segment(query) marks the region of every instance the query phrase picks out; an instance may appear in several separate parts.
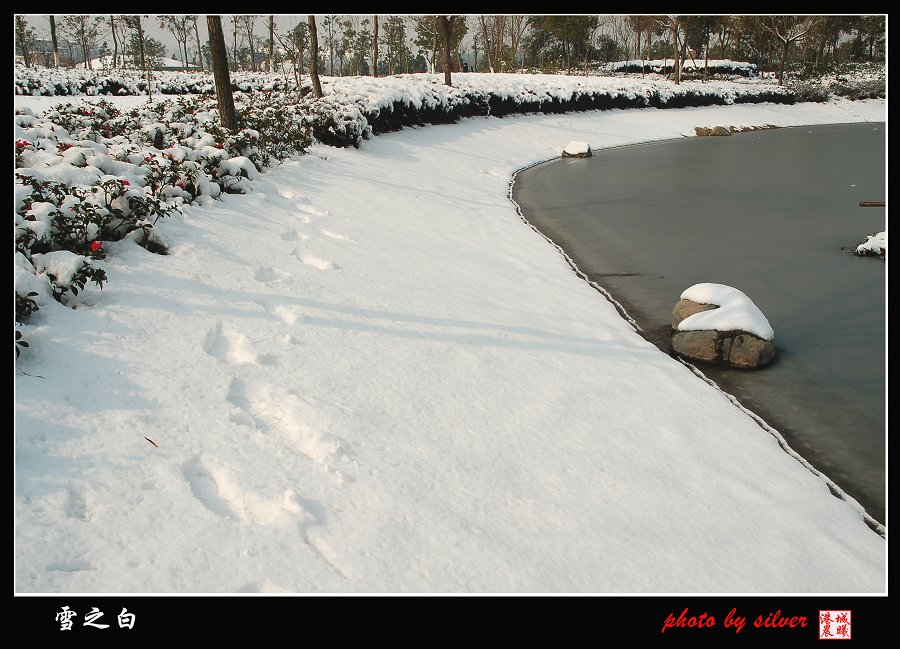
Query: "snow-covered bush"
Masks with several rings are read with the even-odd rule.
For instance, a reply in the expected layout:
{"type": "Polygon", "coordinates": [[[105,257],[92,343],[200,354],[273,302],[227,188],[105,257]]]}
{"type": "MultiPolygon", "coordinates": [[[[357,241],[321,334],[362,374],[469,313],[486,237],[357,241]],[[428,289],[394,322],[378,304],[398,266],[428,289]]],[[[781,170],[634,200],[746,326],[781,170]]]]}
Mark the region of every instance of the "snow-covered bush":
{"type": "MultiPolygon", "coordinates": [[[[49,297],[65,304],[90,281],[102,288],[106,273],[92,262],[105,258],[104,242],[132,238],[152,252],[165,252],[152,230],[157,221],[195,200],[215,198],[222,192],[249,192],[261,169],[306,150],[310,143],[312,125],[287,96],[270,97],[265,102],[250,101],[246,95],[236,103],[241,129],[233,134],[221,127],[214,98],[184,97],[122,110],[107,101],[63,103],[39,115],[25,108],[14,116],[14,232],[17,276],[15,294],[16,322],[25,322],[49,297]]],[[[20,334],[16,336],[16,350],[25,345],[20,334]]]]}

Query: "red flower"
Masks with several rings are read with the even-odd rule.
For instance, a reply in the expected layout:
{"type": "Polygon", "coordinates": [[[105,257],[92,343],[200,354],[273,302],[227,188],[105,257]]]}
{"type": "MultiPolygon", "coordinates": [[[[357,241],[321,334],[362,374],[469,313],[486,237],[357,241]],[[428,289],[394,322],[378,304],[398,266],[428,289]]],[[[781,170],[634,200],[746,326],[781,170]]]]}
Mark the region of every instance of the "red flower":
{"type": "Polygon", "coordinates": [[[18,148],[25,148],[31,144],[28,141],[19,139],[21,140],[15,140],[15,146],[18,148]]]}
{"type": "Polygon", "coordinates": [[[217,148],[221,149],[223,148],[223,144],[221,143],[217,143],[216,146],[217,148]]]}
{"type": "Polygon", "coordinates": [[[97,240],[99,241],[96,241],[92,242],[90,247],[92,252],[96,252],[100,251],[102,245],[102,241],[97,240]]]}
{"type": "Polygon", "coordinates": [[[185,188],[185,184],[183,182],[179,182],[175,185],[179,188],[183,189],[185,188]]]}
{"type": "Polygon", "coordinates": [[[130,183],[127,179],[123,179],[125,180],[122,180],[122,184],[129,187],[130,183]]]}
{"type": "Polygon", "coordinates": [[[252,136],[254,137],[251,137],[251,141],[254,143],[258,142],[257,141],[257,137],[256,136],[252,136]]]}
{"type": "Polygon", "coordinates": [[[153,161],[153,157],[151,156],[145,156],[144,160],[148,163],[152,163],[153,161]]]}

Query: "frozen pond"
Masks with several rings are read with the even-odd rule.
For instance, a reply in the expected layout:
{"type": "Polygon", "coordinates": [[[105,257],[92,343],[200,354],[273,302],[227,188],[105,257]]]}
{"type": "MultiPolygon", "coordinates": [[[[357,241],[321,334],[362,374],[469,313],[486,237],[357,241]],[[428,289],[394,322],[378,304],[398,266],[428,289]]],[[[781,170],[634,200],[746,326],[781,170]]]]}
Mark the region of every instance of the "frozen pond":
{"type": "Polygon", "coordinates": [[[757,371],[739,371],[698,364],[702,371],[777,429],[794,449],[856,499],[880,522],[885,522],[885,272],[885,262],[846,253],[867,235],[885,229],[885,208],[859,208],[858,201],[885,201],[885,123],[869,123],[764,130],[724,137],[699,137],[598,151],[590,159],[557,159],[518,174],[513,193],[527,219],[564,249],[591,279],[610,291],[643,328],[646,337],[667,351],[672,308],[683,290],[698,282],[724,283],[742,290],[757,304],[773,326],[779,355],[771,367],[757,371]]]}

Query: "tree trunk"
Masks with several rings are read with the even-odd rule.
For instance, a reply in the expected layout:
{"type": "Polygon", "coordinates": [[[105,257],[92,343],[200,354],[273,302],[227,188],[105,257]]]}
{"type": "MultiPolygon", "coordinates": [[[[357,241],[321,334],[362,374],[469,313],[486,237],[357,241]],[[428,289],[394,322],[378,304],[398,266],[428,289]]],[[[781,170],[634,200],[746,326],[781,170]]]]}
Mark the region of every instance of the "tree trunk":
{"type": "Polygon", "coordinates": [[[710,34],[710,30],[711,29],[707,28],[706,33],[705,53],[704,72],[704,82],[708,82],[708,68],[709,52],[710,34]]]}
{"type": "Polygon", "coordinates": [[[310,35],[310,73],[314,94],[316,98],[321,98],[323,94],[319,78],[318,69],[318,44],[317,29],[314,15],[308,15],[308,23],[310,35]]]}
{"type": "Polygon", "coordinates": [[[270,15],[269,24],[269,54],[270,72],[275,73],[275,55],[274,40],[274,15],[270,15]]]}
{"type": "Polygon", "coordinates": [[[117,67],[118,43],[116,33],[116,29],[115,20],[113,15],[111,15],[110,20],[111,34],[113,42],[113,62],[112,66],[115,70],[117,67]]]}
{"type": "Polygon", "coordinates": [[[56,32],[56,25],[54,15],[49,15],[50,30],[51,36],[54,68],[59,68],[59,50],[56,32]]]}
{"type": "Polygon", "coordinates": [[[223,127],[235,133],[238,129],[228,66],[228,59],[221,22],[221,17],[217,15],[208,15],[207,19],[213,71],[216,90],[220,121],[223,127]]]}
{"type": "Polygon", "coordinates": [[[147,84],[148,100],[152,100],[151,74],[146,63],[144,44],[144,35],[140,16],[136,16],[136,27],[138,34],[139,48],[139,52],[141,60],[141,65],[147,79],[147,84]]]}
{"type": "Polygon", "coordinates": [[[450,62],[451,36],[452,38],[450,21],[446,15],[441,15],[439,18],[444,40],[444,83],[448,86],[452,86],[450,62]]]}
{"type": "Polygon", "coordinates": [[[782,54],[778,74],[778,79],[779,85],[783,85],[783,77],[788,47],[789,43],[787,39],[783,40],[782,54]]]}
{"type": "Polygon", "coordinates": [[[673,20],[672,31],[674,39],[674,53],[673,74],[674,82],[677,86],[681,81],[681,70],[679,62],[679,48],[678,25],[673,20]]]}
{"type": "Polygon", "coordinates": [[[378,63],[378,36],[379,26],[378,15],[374,15],[374,29],[373,50],[372,61],[373,77],[378,78],[378,73],[377,65],[378,63]]]}
{"type": "Polygon", "coordinates": [[[202,45],[200,40],[196,17],[194,17],[194,30],[196,39],[198,56],[199,62],[199,71],[204,72],[202,45]]]}

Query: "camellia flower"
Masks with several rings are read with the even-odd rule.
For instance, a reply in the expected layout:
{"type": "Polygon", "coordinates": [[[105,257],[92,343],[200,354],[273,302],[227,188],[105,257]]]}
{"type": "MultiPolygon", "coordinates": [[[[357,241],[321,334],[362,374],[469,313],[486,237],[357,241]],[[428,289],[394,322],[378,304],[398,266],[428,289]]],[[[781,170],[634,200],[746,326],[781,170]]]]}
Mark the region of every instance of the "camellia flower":
{"type": "Polygon", "coordinates": [[[90,247],[92,252],[96,252],[100,251],[102,245],[102,241],[97,240],[97,241],[92,242],[90,247]]]}
{"type": "Polygon", "coordinates": [[[129,187],[130,183],[127,179],[123,179],[125,180],[122,180],[122,184],[129,187]]]}
{"type": "Polygon", "coordinates": [[[16,140],[15,145],[18,148],[26,148],[30,144],[28,141],[20,139],[21,140],[16,140]]]}
{"type": "Polygon", "coordinates": [[[176,183],[176,185],[177,187],[183,189],[185,188],[185,184],[183,182],[180,182],[176,183]]]}
{"type": "Polygon", "coordinates": [[[221,149],[223,148],[223,144],[221,143],[217,143],[216,146],[217,148],[221,149]]]}

